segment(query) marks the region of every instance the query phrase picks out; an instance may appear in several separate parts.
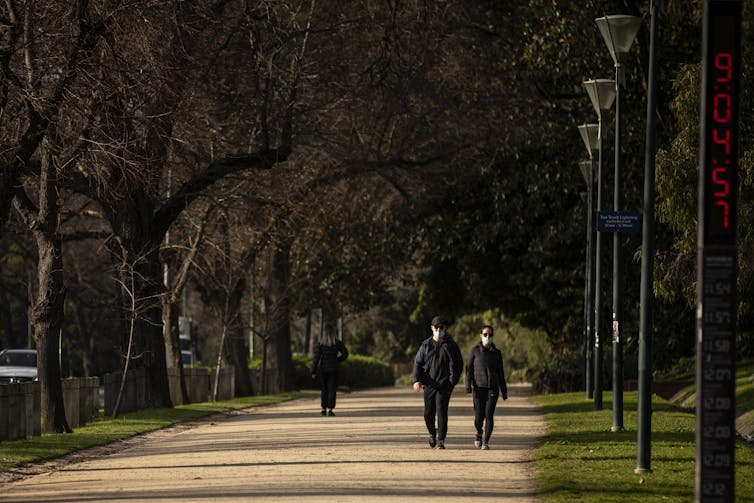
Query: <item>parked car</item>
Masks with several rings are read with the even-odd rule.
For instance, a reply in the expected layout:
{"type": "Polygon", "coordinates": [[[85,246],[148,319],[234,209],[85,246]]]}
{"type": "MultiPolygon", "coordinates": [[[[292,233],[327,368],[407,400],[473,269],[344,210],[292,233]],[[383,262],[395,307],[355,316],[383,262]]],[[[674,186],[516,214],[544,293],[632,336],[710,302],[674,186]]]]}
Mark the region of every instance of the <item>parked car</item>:
{"type": "Polygon", "coordinates": [[[14,383],[35,381],[38,379],[37,368],[37,351],[28,349],[8,349],[0,351],[0,384],[7,383],[14,383]]]}

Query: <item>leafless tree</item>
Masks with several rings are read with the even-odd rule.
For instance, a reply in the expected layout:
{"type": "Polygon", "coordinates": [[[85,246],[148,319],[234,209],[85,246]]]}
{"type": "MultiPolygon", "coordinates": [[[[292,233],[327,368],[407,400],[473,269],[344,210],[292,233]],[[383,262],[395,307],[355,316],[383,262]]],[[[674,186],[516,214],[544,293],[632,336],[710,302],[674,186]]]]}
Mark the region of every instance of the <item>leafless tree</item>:
{"type": "Polygon", "coordinates": [[[21,215],[35,238],[38,253],[37,282],[37,295],[32,308],[32,318],[33,332],[38,354],[38,375],[41,391],[41,426],[43,432],[71,432],[65,414],[62,391],[61,375],[58,357],[58,336],[62,328],[65,291],[63,277],[62,244],[59,232],[59,208],[57,170],[54,157],[46,144],[43,148],[42,166],[39,181],[39,190],[36,207],[23,190],[18,191],[15,200],[15,207],[21,215]]]}
{"type": "Polygon", "coordinates": [[[212,213],[213,207],[209,206],[202,213],[199,221],[195,223],[191,236],[183,253],[178,252],[179,246],[172,245],[166,240],[166,246],[162,254],[170,256],[163,258],[165,270],[165,282],[166,292],[162,299],[163,333],[166,347],[168,366],[179,370],[181,393],[181,402],[185,404],[190,403],[185,378],[178,323],[178,303],[181,294],[189,278],[189,273],[204,237],[206,224],[212,213]],[[172,267],[177,269],[173,275],[172,267]]]}

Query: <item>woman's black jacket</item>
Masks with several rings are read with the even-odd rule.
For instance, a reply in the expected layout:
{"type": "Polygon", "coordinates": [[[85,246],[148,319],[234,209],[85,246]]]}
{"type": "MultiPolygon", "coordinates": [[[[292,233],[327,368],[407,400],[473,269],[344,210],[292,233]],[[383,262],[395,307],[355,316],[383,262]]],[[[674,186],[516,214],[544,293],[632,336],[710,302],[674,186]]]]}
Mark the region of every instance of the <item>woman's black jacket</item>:
{"type": "Polygon", "coordinates": [[[472,385],[477,388],[486,388],[495,389],[499,388],[504,399],[507,399],[507,386],[505,378],[502,356],[501,352],[491,343],[487,349],[481,343],[472,348],[469,355],[466,372],[466,392],[470,393],[472,389],[472,385]]]}
{"type": "Polygon", "coordinates": [[[337,340],[333,346],[318,344],[315,347],[311,373],[316,374],[318,370],[324,373],[336,372],[340,362],[345,361],[348,357],[348,352],[342,341],[337,340]]]}

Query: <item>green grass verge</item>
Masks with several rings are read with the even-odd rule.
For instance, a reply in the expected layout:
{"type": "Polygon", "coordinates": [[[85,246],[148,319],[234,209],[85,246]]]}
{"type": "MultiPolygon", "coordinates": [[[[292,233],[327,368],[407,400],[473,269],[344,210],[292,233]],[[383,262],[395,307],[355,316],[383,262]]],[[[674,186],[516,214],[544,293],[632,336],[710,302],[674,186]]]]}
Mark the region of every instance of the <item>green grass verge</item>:
{"type": "MultiPolygon", "coordinates": [[[[539,471],[539,480],[545,502],[645,502],[649,501],[688,502],[694,500],[695,460],[695,418],[693,414],[681,411],[665,400],[654,395],[651,434],[651,472],[641,475],[634,474],[637,456],[636,424],[637,392],[624,392],[624,424],[626,431],[612,433],[610,429],[612,422],[612,393],[603,394],[604,409],[600,411],[593,411],[593,402],[584,398],[584,392],[534,396],[534,401],[543,407],[549,431],[535,452],[535,464],[539,471]]],[[[754,484],[754,448],[739,439],[736,443],[736,501],[751,503],[754,484]]]]}
{"type": "MultiPolygon", "coordinates": [[[[736,403],[736,425],[738,433],[754,437],[754,359],[747,359],[736,363],[735,397],[736,403]]],[[[677,393],[672,399],[673,403],[684,408],[694,408],[696,399],[694,377],[693,373],[686,372],[669,376],[671,378],[691,383],[677,393]]]]}
{"type": "Polygon", "coordinates": [[[75,451],[94,446],[102,445],[138,434],[162,428],[181,422],[195,420],[212,414],[258,406],[269,405],[306,396],[313,396],[317,393],[292,392],[279,394],[236,398],[228,401],[209,402],[178,406],[171,408],[147,409],[122,415],[117,418],[102,417],[98,420],[76,429],[70,434],[52,434],[20,440],[0,442],[0,470],[7,470],[19,464],[55,458],[75,451]]]}

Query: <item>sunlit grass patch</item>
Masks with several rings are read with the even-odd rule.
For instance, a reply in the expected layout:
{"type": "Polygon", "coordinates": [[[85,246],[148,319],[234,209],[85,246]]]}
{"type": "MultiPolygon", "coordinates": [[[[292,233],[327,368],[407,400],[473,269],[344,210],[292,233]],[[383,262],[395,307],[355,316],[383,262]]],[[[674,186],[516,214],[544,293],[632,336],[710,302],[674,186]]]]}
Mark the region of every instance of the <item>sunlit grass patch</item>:
{"type": "MultiPolygon", "coordinates": [[[[612,393],[605,393],[603,410],[594,412],[593,401],[585,399],[584,392],[535,396],[534,400],[543,407],[549,432],[535,452],[535,463],[539,471],[544,500],[548,502],[573,501],[616,502],[651,501],[686,502],[694,500],[695,460],[695,419],[692,414],[675,409],[671,404],[658,397],[653,397],[651,445],[651,472],[640,475],[634,473],[637,464],[636,415],[637,392],[624,393],[624,432],[612,432],[612,393]]],[[[750,503],[754,484],[754,448],[739,440],[736,445],[736,501],[750,503]]]]}

